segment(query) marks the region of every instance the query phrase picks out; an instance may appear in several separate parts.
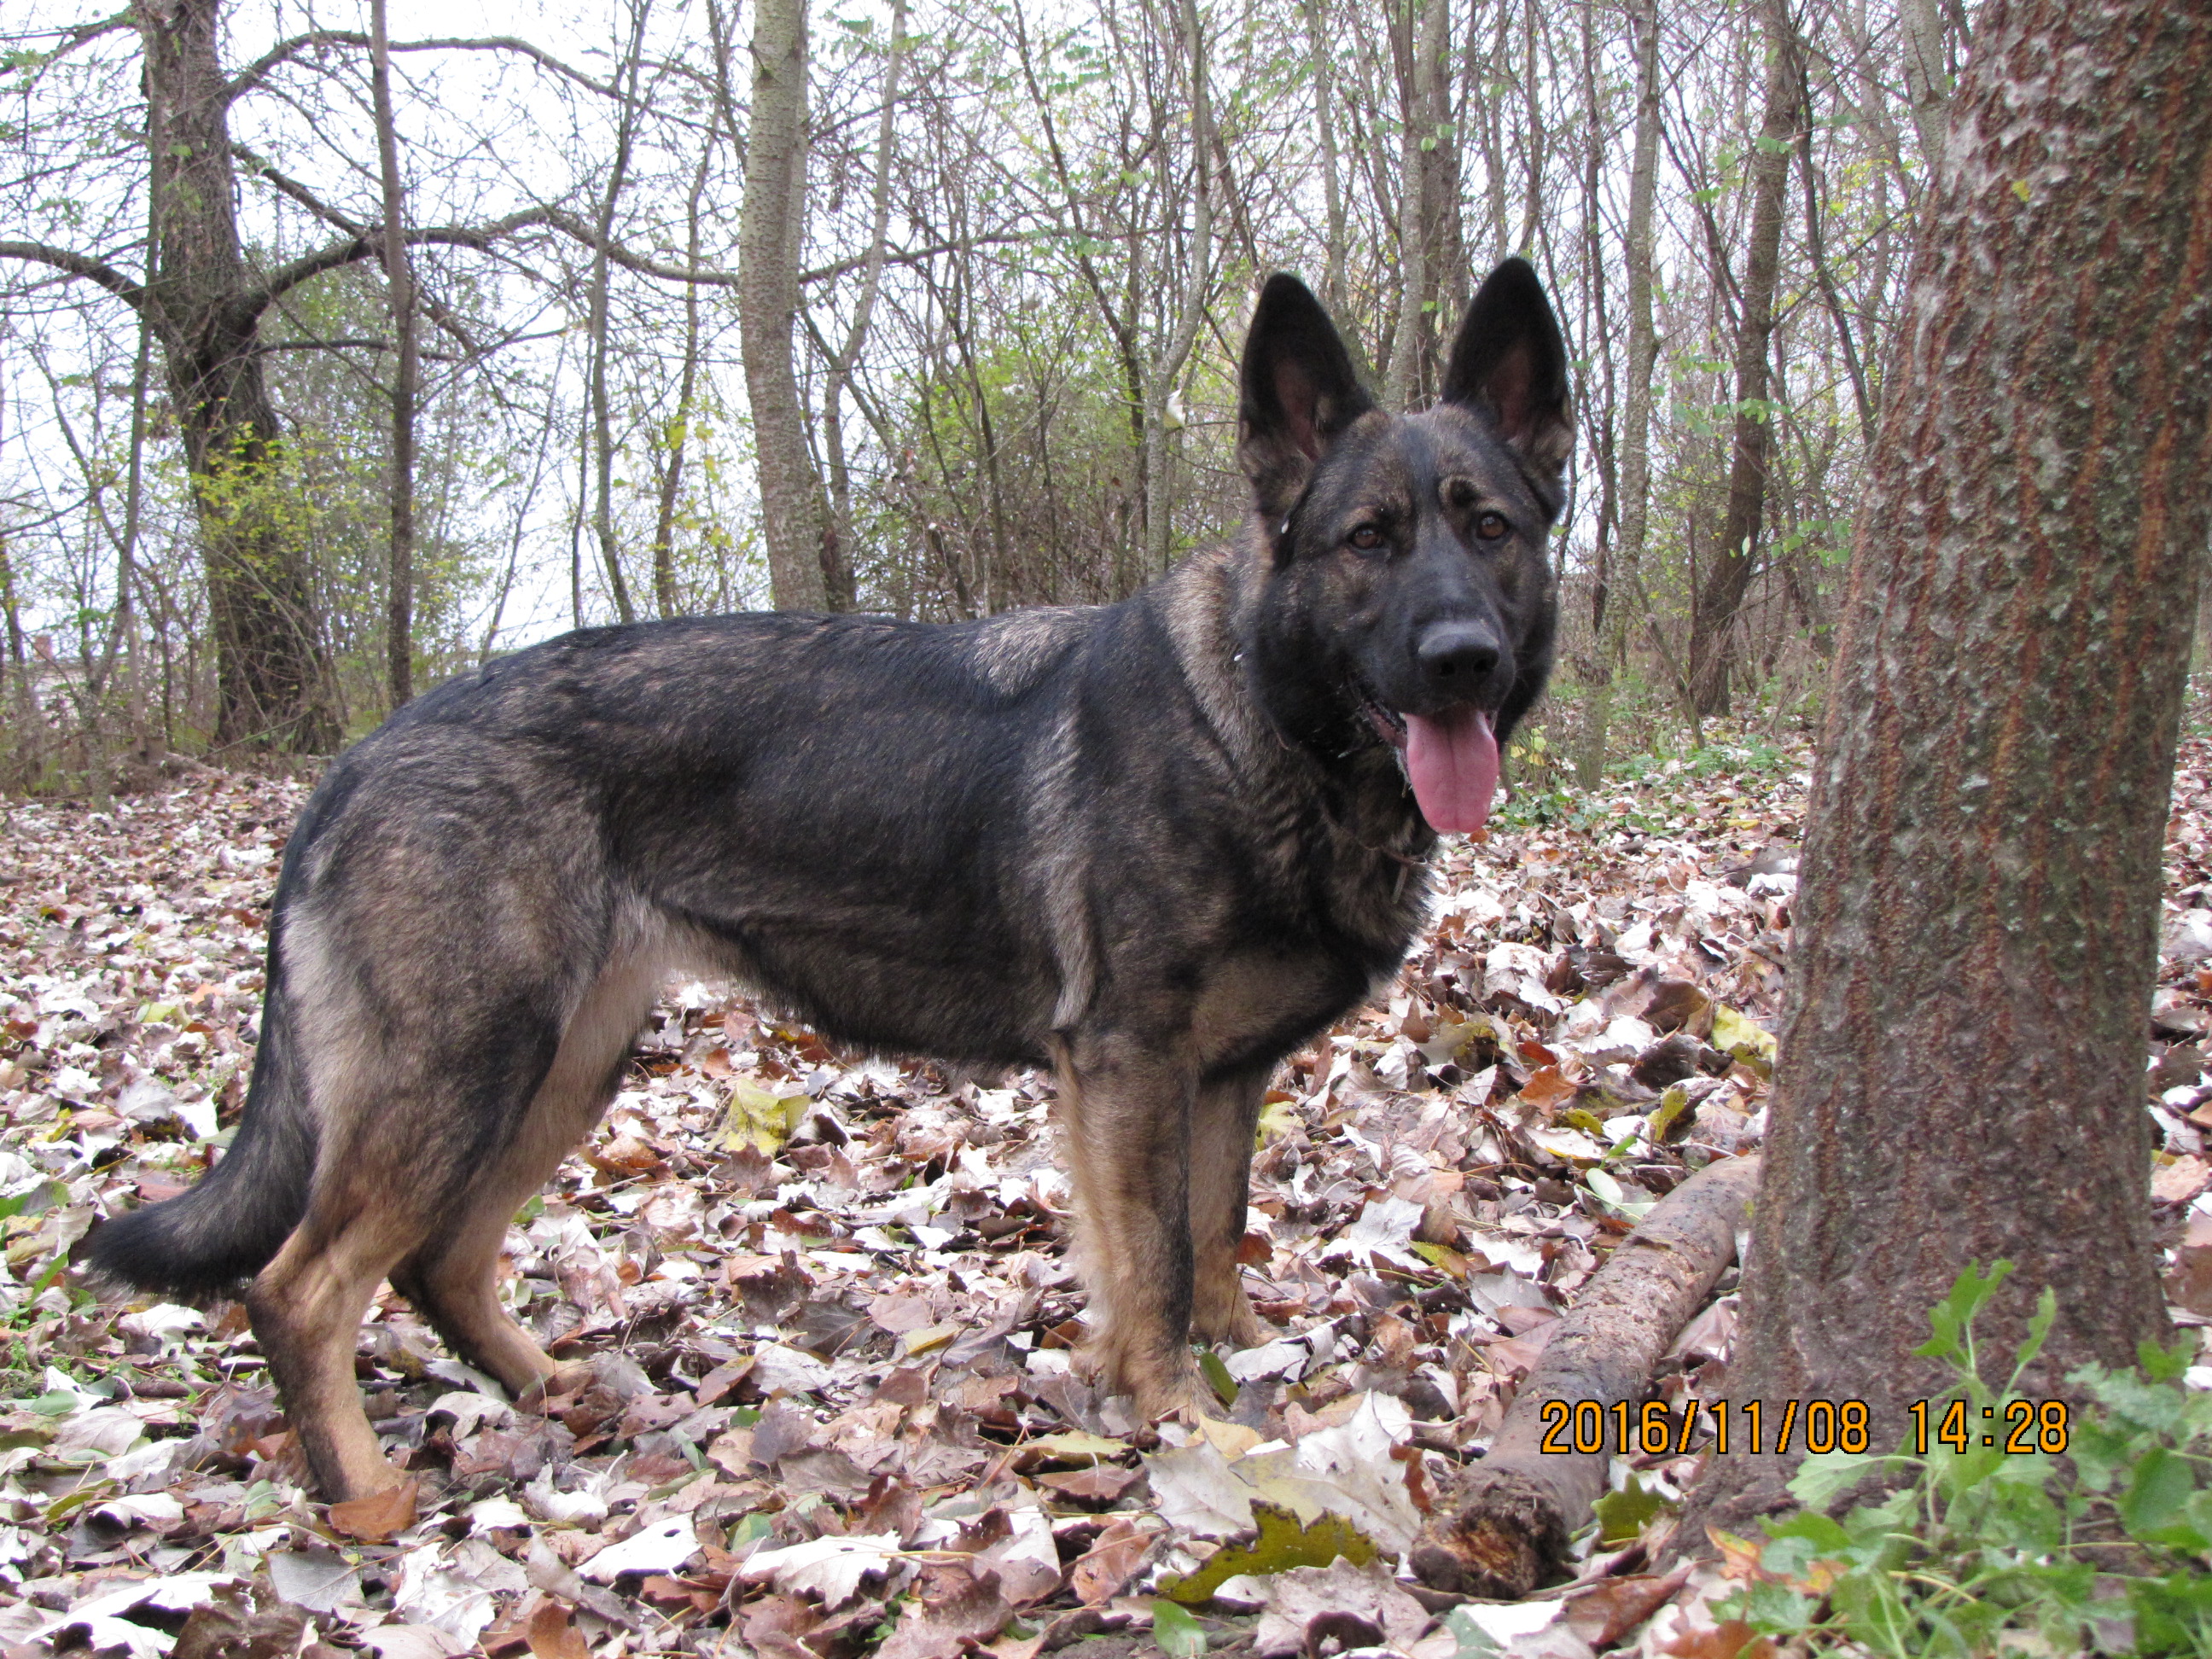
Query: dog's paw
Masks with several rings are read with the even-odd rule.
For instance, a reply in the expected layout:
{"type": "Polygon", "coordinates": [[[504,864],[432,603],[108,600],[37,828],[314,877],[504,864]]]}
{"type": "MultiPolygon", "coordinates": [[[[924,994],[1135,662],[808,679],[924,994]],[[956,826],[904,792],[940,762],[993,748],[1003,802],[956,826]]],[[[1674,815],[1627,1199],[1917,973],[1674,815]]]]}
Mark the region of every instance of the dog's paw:
{"type": "Polygon", "coordinates": [[[1203,1343],[1224,1344],[1237,1350],[1255,1346],[1269,1339],[1267,1329],[1255,1312],[1242,1285],[1233,1287],[1229,1296],[1217,1307],[1202,1307],[1193,1321],[1194,1337],[1203,1343]]]}
{"type": "Polygon", "coordinates": [[[1103,1392],[1127,1397],[1138,1416],[1152,1420],[1182,1412],[1207,1409],[1213,1406],[1213,1394],[1200,1375],[1195,1360],[1186,1345],[1179,1344],[1171,1351],[1133,1350],[1098,1340],[1079,1353],[1078,1364],[1103,1392]]]}

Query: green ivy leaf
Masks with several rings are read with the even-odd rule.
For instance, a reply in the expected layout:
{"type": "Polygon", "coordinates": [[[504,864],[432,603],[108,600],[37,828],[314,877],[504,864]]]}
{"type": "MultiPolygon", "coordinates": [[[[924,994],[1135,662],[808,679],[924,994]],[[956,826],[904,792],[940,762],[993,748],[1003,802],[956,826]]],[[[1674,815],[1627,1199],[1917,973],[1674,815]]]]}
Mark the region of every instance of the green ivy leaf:
{"type": "Polygon", "coordinates": [[[1152,1635],[1154,1644],[1170,1659],[1199,1659],[1207,1650],[1206,1632],[1192,1614],[1171,1600],[1155,1600],[1152,1604],[1152,1635]]]}

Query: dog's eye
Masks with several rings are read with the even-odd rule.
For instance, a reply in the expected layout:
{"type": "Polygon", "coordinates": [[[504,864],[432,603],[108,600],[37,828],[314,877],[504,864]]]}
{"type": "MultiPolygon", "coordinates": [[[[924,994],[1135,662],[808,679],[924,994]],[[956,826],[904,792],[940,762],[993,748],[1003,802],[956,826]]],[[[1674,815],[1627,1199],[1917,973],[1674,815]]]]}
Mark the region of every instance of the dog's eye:
{"type": "Polygon", "coordinates": [[[1371,550],[1382,545],[1385,538],[1378,527],[1370,524],[1364,524],[1352,530],[1346,539],[1350,546],[1363,550],[1371,550]]]}
{"type": "Polygon", "coordinates": [[[1494,511],[1487,511],[1479,515],[1474,523],[1475,532],[1484,540],[1496,540],[1507,534],[1510,527],[1508,520],[1501,514],[1494,511]]]}

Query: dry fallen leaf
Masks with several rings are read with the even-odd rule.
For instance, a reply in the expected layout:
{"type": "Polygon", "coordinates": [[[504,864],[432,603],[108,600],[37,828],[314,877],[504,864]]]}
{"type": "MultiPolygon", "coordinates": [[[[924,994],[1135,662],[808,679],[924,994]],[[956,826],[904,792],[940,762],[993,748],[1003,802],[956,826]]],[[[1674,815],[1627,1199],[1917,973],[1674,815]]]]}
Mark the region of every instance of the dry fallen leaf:
{"type": "Polygon", "coordinates": [[[364,1498],[331,1504],[326,1513],[332,1528],[346,1536],[370,1542],[381,1542],[415,1523],[419,1494],[418,1483],[408,1479],[380,1492],[364,1498]]]}

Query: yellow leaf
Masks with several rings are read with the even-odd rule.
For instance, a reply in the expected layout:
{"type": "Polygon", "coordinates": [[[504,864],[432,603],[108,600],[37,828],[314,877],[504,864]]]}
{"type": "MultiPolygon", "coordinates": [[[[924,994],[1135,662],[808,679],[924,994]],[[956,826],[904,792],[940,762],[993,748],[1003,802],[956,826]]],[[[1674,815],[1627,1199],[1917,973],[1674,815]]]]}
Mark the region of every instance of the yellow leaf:
{"type": "Polygon", "coordinates": [[[1465,1279],[1471,1269],[1471,1263],[1467,1256],[1448,1247],[1415,1241],[1409,1247],[1415,1255],[1455,1279],[1465,1279]]]}
{"type": "Polygon", "coordinates": [[[1778,1039],[1747,1017],[1724,1005],[1715,1005],[1711,1044],[1762,1073],[1770,1073],[1778,1053],[1778,1039]]]}
{"type": "Polygon", "coordinates": [[[728,1111],[720,1138],[723,1145],[732,1147],[750,1144],[764,1154],[774,1154],[805,1118],[811,1103],[804,1092],[781,1096],[774,1094],[753,1083],[739,1080],[732,1084],[728,1111]]]}
{"type": "Polygon", "coordinates": [[[1263,1442],[1263,1437],[1257,1431],[1245,1425],[1214,1419],[1199,1412],[1196,1425],[1200,1435],[1230,1461],[1234,1461],[1263,1442]]]}
{"type": "Polygon", "coordinates": [[[1675,1121],[1689,1104],[1688,1091],[1682,1084],[1677,1083],[1668,1087],[1662,1095],[1658,1103],[1647,1116],[1647,1131],[1654,1142],[1662,1141],[1675,1121]]]}

